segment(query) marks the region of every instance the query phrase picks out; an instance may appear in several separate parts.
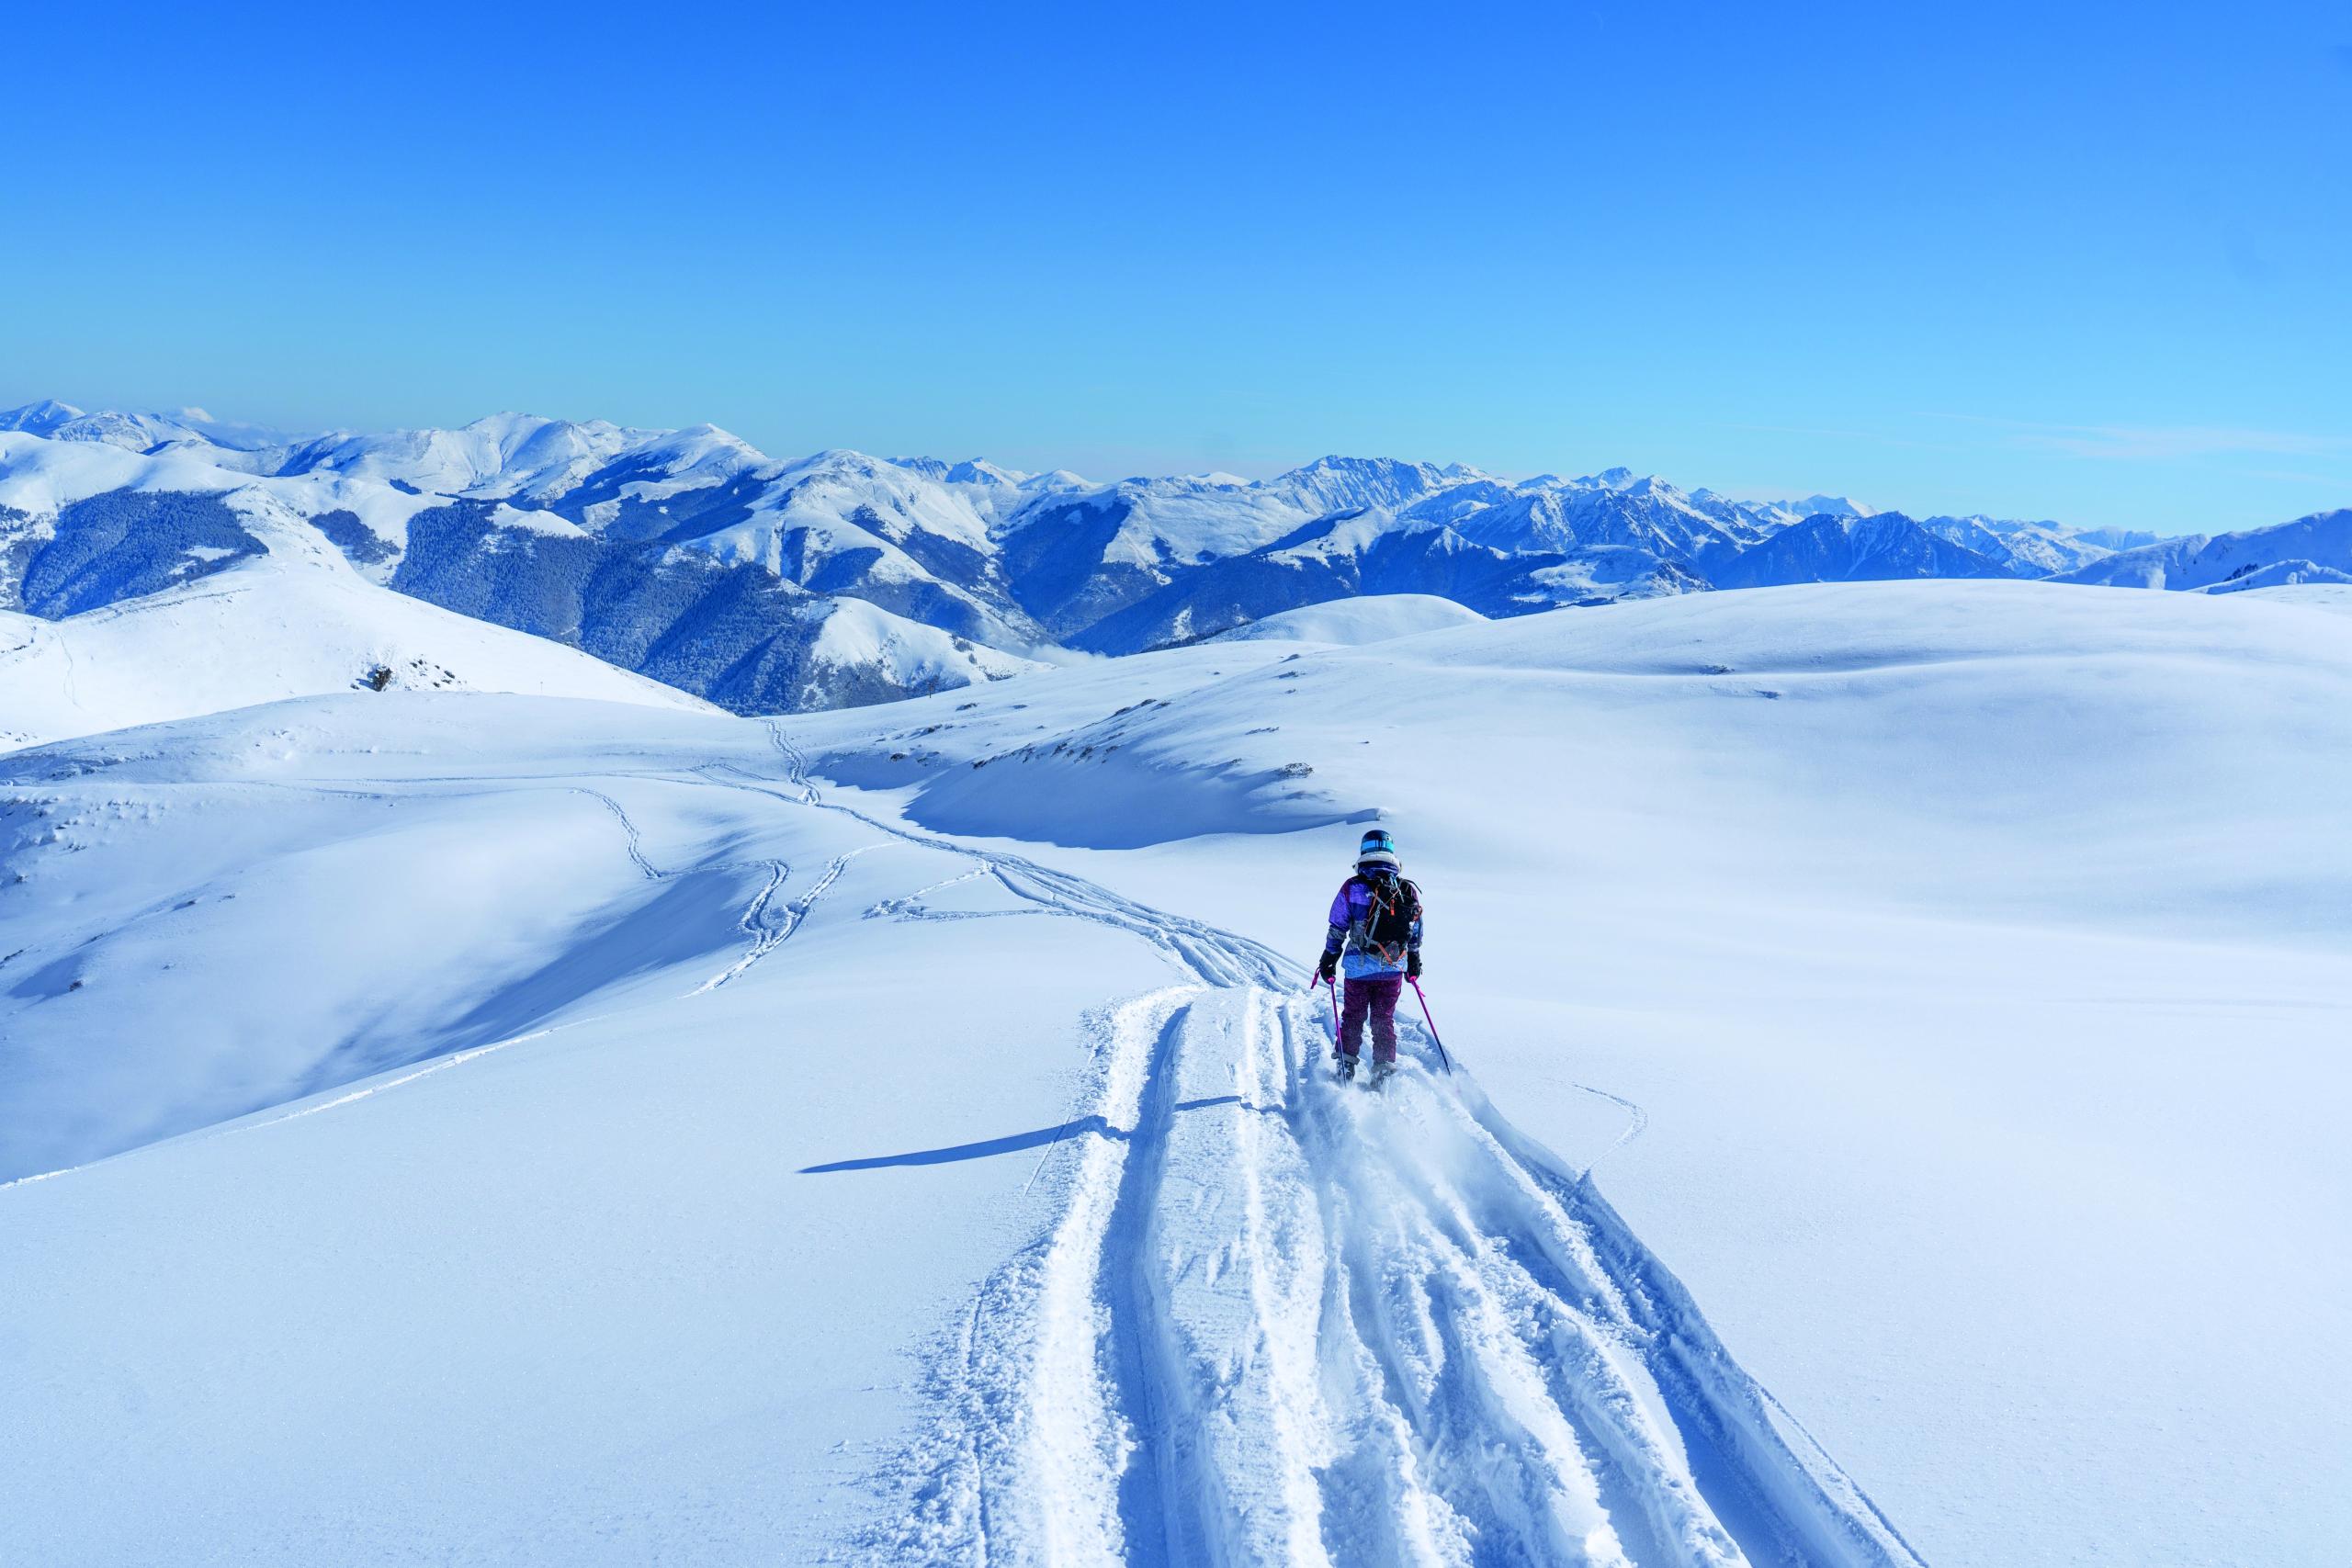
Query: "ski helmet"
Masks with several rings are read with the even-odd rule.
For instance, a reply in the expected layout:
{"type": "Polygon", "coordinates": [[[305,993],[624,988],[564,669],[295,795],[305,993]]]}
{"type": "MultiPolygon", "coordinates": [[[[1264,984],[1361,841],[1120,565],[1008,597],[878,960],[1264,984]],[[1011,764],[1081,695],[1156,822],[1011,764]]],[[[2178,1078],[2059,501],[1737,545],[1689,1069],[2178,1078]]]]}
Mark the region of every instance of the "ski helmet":
{"type": "Polygon", "coordinates": [[[1401,863],[1391,834],[1385,829],[1375,829],[1366,832],[1362,840],[1357,859],[1358,867],[1383,866],[1393,870],[1400,868],[1401,863]]]}

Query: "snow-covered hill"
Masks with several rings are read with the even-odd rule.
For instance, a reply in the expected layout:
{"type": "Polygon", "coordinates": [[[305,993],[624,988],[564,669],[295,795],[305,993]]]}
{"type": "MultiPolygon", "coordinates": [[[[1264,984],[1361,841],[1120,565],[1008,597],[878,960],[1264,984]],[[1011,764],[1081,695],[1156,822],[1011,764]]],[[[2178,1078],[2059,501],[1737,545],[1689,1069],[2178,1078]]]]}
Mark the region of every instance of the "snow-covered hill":
{"type": "Polygon", "coordinates": [[[1453,601],[1431,595],[1391,594],[1335,601],[1272,615],[1217,636],[1217,642],[1271,640],[1354,646],[1478,623],[1486,619],[1453,601]]]}
{"type": "MultiPolygon", "coordinates": [[[[2346,1530],[2340,1249],[2352,852],[2335,824],[2352,781],[2352,622],[2297,587],[2224,595],[2102,594],[1999,581],[1848,583],[1678,596],[1341,646],[1267,637],[1076,664],[896,705],[760,722],[673,707],[424,690],[311,697],[16,750],[0,770],[0,1189],[2,1538],[29,1562],[318,1562],[375,1540],[423,1560],[1771,1563],[2327,1564],[2346,1530]],[[1378,818],[1430,894],[1429,1000],[1460,1070],[1449,1077],[1417,1017],[1385,1100],[1322,1079],[1328,1015],[1304,968],[1363,820],[1378,818]]],[[[137,603],[183,604],[265,570],[273,552],[137,603]]]]}
{"type": "Polygon", "coordinates": [[[249,564],[195,583],[54,620],[0,611],[0,750],[201,715],[313,694],[432,691],[507,692],[638,704],[680,711],[715,711],[683,691],[621,670],[564,646],[446,611],[334,570],[291,570],[249,564]]]}
{"type": "Polygon", "coordinates": [[[2265,602],[2284,604],[2340,615],[2352,615],[2352,582],[2308,582],[2304,583],[2285,583],[2244,591],[2265,602]]]}

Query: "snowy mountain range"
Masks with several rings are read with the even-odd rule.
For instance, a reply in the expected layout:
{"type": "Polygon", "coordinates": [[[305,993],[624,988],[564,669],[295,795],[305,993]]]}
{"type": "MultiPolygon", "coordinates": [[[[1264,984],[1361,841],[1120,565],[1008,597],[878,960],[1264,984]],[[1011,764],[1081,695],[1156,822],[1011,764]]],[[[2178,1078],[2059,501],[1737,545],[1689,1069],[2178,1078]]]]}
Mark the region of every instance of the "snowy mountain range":
{"type": "Polygon", "coordinates": [[[742,712],[847,706],[967,684],[1077,653],[1122,655],[1209,637],[1288,610],[1365,594],[1432,594],[1489,617],[1718,589],[1897,578],[2029,578],[2181,587],[2341,579],[2352,570],[2345,527],[2323,518],[2213,540],[1985,517],[1914,517],[1823,494],[1779,502],[1738,500],[1621,469],[1510,480],[1463,466],[1330,456],[1267,480],[1216,474],[1089,481],[1073,473],[831,450],[784,462],[709,424],[666,432],[502,413],[458,429],[296,434],[220,421],[203,411],[95,413],[50,400],[0,412],[0,606],[52,621],[232,570],[322,569],[570,647],[742,712]]]}

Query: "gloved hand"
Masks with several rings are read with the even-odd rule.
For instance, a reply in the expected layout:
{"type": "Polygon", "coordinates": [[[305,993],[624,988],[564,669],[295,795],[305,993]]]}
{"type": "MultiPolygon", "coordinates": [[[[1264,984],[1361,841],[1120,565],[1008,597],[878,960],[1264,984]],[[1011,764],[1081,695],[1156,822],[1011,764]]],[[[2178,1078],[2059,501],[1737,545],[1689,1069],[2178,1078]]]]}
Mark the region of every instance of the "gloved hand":
{"type": "Polygon", "coordinates": [[[1339,959],[1339,954],[1326,952],[1319,961],[1317,971],[1317,982],[1323,984],[1334,983],[1339,959]]]}
{"type": "Polygon", "coordinates": [[[1408,979],[1418,979],[1422,973],[1422,958],[1418,950],[1408,953],[1406,967],[1406,974],[1408,979]]]}

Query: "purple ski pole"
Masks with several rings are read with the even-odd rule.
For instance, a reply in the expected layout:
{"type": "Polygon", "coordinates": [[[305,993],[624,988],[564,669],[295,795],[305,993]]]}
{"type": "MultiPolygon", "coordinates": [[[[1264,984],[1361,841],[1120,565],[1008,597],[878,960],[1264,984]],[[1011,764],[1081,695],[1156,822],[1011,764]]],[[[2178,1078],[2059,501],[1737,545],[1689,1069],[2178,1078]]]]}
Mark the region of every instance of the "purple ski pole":
{"type": "Polygon", "coordinates": [[[1417,978],[1408,978],[1408,982],[1419,999],[1432,1042],[1436,1045],[1446,1072],[1450,1077],[1452,1071],[1450,1060],[1430,1016],[1425,996],[1417,978]]]}

